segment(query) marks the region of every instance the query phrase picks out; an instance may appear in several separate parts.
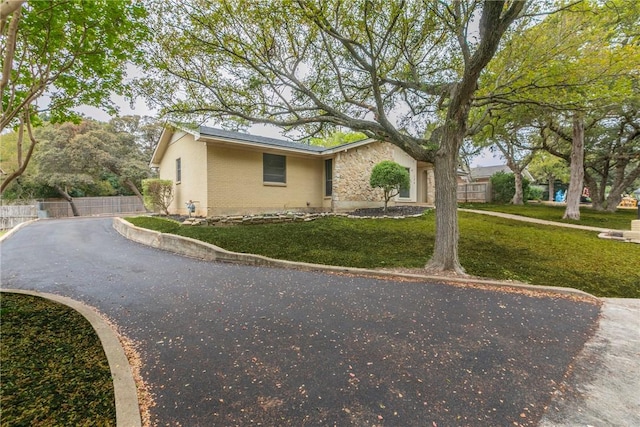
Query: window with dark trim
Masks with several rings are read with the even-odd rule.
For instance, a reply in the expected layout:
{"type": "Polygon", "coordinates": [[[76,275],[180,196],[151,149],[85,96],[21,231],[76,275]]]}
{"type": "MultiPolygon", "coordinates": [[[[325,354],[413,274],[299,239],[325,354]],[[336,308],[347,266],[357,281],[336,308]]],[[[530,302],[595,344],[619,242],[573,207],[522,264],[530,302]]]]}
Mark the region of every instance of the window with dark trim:
{"type": "Polygon", "coordinates": [[[325,162],[325,196],[328,197],[332,196],[332,191],[333,163],[333,159],[326,159],[325,162]]]}
{"type": "MultiPolygon", "coordinates": [[[[400,198],[410,198],[410,185],[408,185],[408,186],[400,188],[399,195],[400,198]]],[[[410,177],[410,168],[404,168],[408,171],[407,172],[409,175],[410,177]]]]}
{"type": "Polygon", "coordinates": [[[279,155],[263,153],[263,182],[282,183],[286,183],[286,157],[279,155]]]}
{"type": "Polygon", "coordinates": [[[181,158],[177,158],[176,161],[176,183],[182,182],[181,181],[181,158]]]}

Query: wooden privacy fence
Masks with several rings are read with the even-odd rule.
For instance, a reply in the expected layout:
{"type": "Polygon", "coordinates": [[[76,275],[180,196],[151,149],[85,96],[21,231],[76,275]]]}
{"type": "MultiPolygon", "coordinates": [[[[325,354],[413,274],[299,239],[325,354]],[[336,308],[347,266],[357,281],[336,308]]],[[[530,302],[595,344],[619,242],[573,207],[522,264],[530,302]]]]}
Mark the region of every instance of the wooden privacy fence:
{"type": "Polygon", "coordinates": [[[465,203],[471,202],[478,203],[487,203],[492,200],[491,193],[491,187],[490,183],[469,183],[465,184],[458,184],[457,191],[457,201],[465,203]]]}
{"type": "MultiPolygon", "coordinates": [[[[66,200],[60,199],[51,199],[43,201],[34,201],[27,205],[0,205],[0,229],[10,229],[23,222],[38,218],[50,218],[73,217],[73,212],[70,205],[66,200]]],[[[74,198],[73,201],[80,216],[114,215],[136,213],[145,213],[146,211],[140,199],[135,196],[113,196],[111,197],[94,197],[74,198]]]]}
{"type": "MultiPolygon", "coordinates": [[[[73,198],[73,202],[80,216],[112,215],[113,214],[138,213],[146,212],[141,200],[135,196],[113,196],[111,197],[91,197],[73,198]]],[[[52,218],[69,217],[73,216],[73,212],[70,205],[66,200],[59,199],[37,202],[39,210],[47,213],[40,216],[52,218]]]]}
{"type": "Polygon", "coordinates": [[[0,230],[10,229],[23,222],[29,221],[38,218],[38,213],[35,205],[2,205],[0,208],[0,230]]]}

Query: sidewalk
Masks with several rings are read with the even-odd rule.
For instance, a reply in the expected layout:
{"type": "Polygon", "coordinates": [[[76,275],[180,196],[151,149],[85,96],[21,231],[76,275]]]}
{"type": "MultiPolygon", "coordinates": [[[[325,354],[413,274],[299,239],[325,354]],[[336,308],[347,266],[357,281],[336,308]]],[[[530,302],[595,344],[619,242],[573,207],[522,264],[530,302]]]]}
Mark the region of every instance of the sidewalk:
{"type": "Polygon", "coordinates": [[[563,227],[598,232],[606,232],[611,231],[611,229],[588,226],[544,220],[517,215],[498,212],[490,211],[458,208],[459,211],[493,216],[525,222],[547,225],[563,227]]]}
{"type": "Polygon", "coordinates": [[[564,392],[555,395],[539,425],[541,427],[605,426],[640,426],[640,365],[640,299],[603,298],[604,302],[599,327],[594,337],[589,340],[574,362],[572,375],[563,384],[564,392]]]}

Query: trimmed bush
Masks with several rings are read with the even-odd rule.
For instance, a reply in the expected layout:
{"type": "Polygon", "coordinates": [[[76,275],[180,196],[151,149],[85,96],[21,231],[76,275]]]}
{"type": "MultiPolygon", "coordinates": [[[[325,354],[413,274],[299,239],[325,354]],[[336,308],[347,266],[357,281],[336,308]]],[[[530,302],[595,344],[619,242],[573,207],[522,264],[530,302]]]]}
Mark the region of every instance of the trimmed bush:
{"type": "Polygon", "coordinates": [[[375,188],[382,188],[384,195],[384,210],[386,211],[389,200],[399,194],[401,190],[409,187],[410,183],[409,178],[409,174],[405,168],[396,162],[385,160],[375,165],[370,176],[370,185],[375,188]]]}

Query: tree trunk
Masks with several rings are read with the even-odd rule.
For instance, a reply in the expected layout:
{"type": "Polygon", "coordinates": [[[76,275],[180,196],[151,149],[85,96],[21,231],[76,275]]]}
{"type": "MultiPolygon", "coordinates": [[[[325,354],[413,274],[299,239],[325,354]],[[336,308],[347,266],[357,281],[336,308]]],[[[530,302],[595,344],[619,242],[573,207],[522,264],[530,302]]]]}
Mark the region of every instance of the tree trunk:
{"type": "Polygon", "coordinates": [[[430,271],[452,271],[458,274],[464,274],[465,272],[459,260],[458,251],[459,234],[457,208],[457,152],[464,135],[464,127],[461,134],[459,127],[450,124],[445,125],[446,129],[444,133],[441,148],[437,151],[434,166],[435,181],[436,233],[434,250],[433,255],[424,268],[430,271]]]}
{"type": "Polygon", "coordinates": [[[522,182],[522,174],[520,170],[516,168],[514,171],[515,187],[515,191],[514,195],[512,199],[512,204],[517,205],[524,205],[523,185],[522,182]]]}
{"type": "Polygon", "coordinates": [[[623,197],[623,193],[625,189],[632,185],[635,180],[640,176],[640,165],[631,171],[625,176],[625,169],[628,169],[628,162],[619,162],[616,168],[615,178],[611,186],[606,202],[606,212],[615,212],[623,197]]]}
{"type": "Polygon", "coordinates": [[[584,180],[584,184],[589,190],[591,201],[591,209],[598,211],[604,211],[604,196],[603,192],[599,188],[597,183],[585,170],[584,180]]]}
{"type": "Polygon", "coordinates": [[[128,178],[127,177],[124,181],[124,182],[129,188],[140,200],[143,206],[148,213],[149,209],[145,206],[144,201],[143,195],[140,192],[135,184],[128,178]]]}
{"type": "Polygon", "coordinates": [[[79,216],[79,214],[71,196],[63,189],[59,186],[57,184],[54,188],[70,205],[74,217],[79,216]]]}
{"type": "Polygon", "coordinates": [[[623,197],[621,193],[616,193],[618,194],[610,194],[610,195],[607,199],[607,205],[605,211],[608,212],[614,212],[616,211],[618,206],[621,202],[623,197]]]}
{"type": "Polygon", "coordinates": [[[0,195],[4,192],[11,182],[22,175],[26,169],[33,154],[37,141],[33,138],[30,127],[30,122],[25,123],[22,119],[18,130],[17,151],[19,153],[18,164],[19,167],[4,180],[0,186],[0,195]],[[27,127],[30,143],[29,147],[27,150],[26,158],[22,159],[23,147],[23,143],[25,131],[25,127],[27,127]]]}
{"type": "Polygon", "coordinates": [[[562,219],[567,219],[580,220],[580,201],[583,189],[584,171],[584,120],[581,116],[575,115],[573,121],[573,127],[572,144],[570,168],[570,180],[568,192],[567,191],[566,208],[562,219]]]}
{"type": "Polygon", "coordinates": [[[549,188],[548,201],[553,203],[554,199],[555,187],[555,177],[553,176],[549,176],[548,179],[548,190],[549,188]]]}

